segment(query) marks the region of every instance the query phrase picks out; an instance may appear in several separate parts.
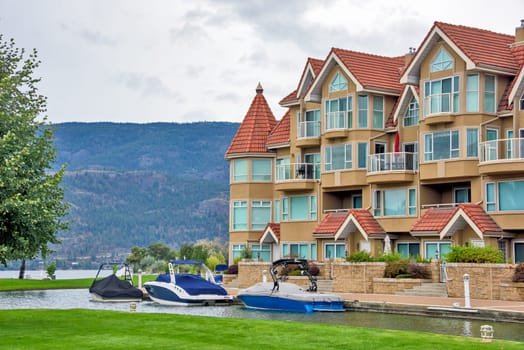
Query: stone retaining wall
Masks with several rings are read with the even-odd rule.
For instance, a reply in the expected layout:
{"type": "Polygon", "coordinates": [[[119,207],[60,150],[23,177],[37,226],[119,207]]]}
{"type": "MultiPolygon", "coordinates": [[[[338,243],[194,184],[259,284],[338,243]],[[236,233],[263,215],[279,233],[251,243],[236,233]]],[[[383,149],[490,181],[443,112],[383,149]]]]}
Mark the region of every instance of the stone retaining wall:
{"type": "Polygon", "coordinates": [[[429,280],[418,279],[404,278],[373,278],[373,293],[378,294],[394,294],[401,291],[414,288],[416,286],[420,286],[424,282],[431,281],[429,280]]]}
{"type": "Polygon", "coordinates": [[[382,278],[384,274],[385,263],[361,263],[339,262],[332,263],[333,283],[333,292],[350,293],[373,293],[373,278],[382,278]]]}

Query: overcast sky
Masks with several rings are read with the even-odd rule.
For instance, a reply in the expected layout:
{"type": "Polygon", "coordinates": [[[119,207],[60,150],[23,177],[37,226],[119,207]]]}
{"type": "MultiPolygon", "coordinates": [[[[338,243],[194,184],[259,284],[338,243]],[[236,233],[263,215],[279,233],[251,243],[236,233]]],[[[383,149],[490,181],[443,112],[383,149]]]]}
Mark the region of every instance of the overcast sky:
{"type": "Polygon", "coordinates": [[[335,47],[389,56],[404,55],[410,46],[418,47],[435,21],[466,25],[513,35],[524,14],[524,0],[442,0],[438,1],[404,0],[314,0],[261,0],[257,1],[241,0],[159,0],[149,1],[117,0],[0,0],[0,32],[5,39],[13,38],[18,46],[29,50],[37,48],[42,63],[36,75],[41,77],[40,93],[48,97],[48,119],[53,123],[75,121],[156,122],[229,121],[240,122],[246,114],[259,81],[276,118],[280,119],[285,111],[277,103],[296,88],[307,57],[325,59],[331,47],[335,47]]]}

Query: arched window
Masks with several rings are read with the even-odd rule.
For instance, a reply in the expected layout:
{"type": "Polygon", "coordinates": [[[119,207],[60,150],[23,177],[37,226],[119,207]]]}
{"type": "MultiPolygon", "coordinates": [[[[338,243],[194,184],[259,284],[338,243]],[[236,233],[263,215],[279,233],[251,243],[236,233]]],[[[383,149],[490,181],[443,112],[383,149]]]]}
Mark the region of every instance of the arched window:
{"type": "Polygon", "coordinates": [[[441,48],[433,60],[431,64],[431,72],[436,72],[453,68],[453,59],[448,53],[445,49],[441,48]]]}
{"type": "Polygon", "coordinates": [[[341,73],[340,72],[335,75],[335,76],[330,85],[329,92],[334,92],[343,90],[347,89],[347,81],[341,73]]]}

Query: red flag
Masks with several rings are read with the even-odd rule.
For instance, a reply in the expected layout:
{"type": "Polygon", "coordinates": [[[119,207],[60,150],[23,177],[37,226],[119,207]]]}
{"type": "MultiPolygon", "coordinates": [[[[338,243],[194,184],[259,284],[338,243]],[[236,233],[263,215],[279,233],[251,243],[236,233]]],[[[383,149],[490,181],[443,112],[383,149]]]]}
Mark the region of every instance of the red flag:
{"type": "Polygon", "coordinates": [[[397,130],[395,138],[394,151],[396,153],[400,152],[400,146],[399,133],[397,130]]]}

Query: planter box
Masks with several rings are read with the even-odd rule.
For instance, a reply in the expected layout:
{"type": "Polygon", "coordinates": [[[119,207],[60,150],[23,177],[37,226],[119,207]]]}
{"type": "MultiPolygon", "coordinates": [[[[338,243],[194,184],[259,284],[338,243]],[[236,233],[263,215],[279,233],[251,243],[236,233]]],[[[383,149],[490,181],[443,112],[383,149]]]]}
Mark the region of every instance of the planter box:
{"type": "Polygon", "coordinates": [[[501,292],[501,300],[512,301],[524,301],[524,282],[510,282],[506,283],[502,283],[500,284],[501,292]]]}

